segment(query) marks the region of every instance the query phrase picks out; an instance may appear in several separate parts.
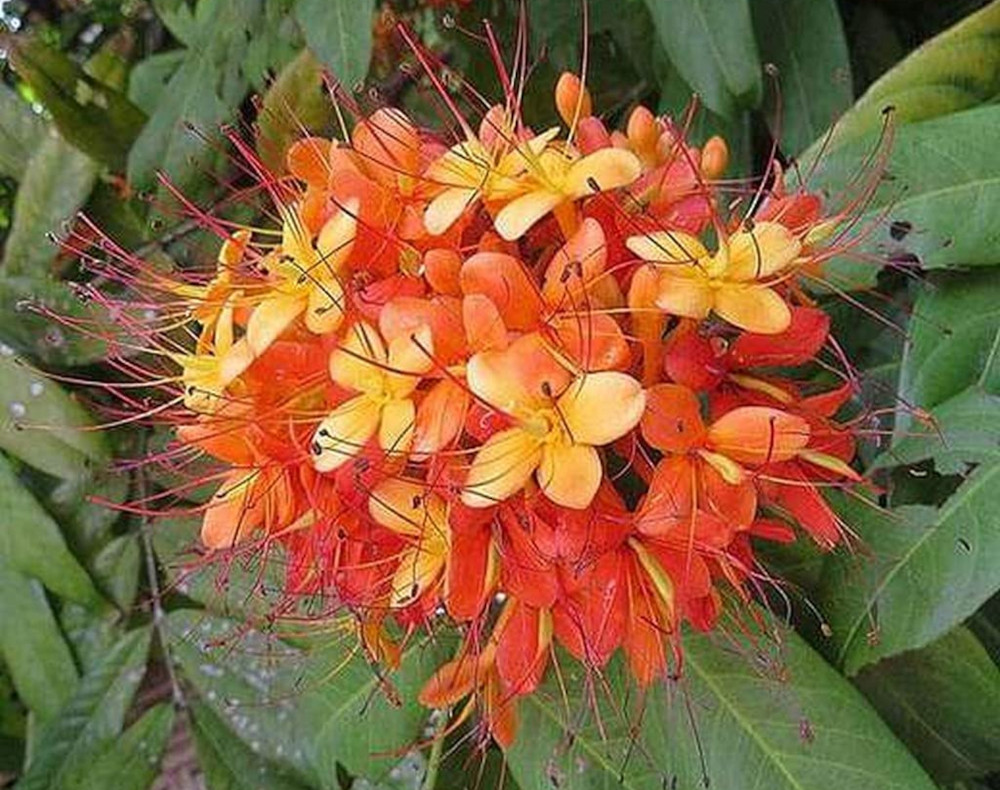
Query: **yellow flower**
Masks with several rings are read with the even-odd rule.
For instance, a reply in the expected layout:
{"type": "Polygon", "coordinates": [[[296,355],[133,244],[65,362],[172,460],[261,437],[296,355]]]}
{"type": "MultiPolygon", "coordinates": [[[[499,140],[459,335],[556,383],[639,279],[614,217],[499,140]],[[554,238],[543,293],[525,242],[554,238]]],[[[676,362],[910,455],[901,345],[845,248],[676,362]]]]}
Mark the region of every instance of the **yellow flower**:
{"type": "Polygon", "coordinates": [[[397,337],[386,347],[377,331],[367,323],[359,322],[350,328],[347,339],[330,357],[330,374],[335,383],[359,393],[333,410],[320,424],[313,436],[312,448],[314,468],[321,472],[331,472],[356,455],[370,438],[377,433],[380,447],[387,452],[406,454],[412,442],[416,408],[412,396],[423,375],[433,368],[431,332],[423,325],[412,334],[397,337]]]}
{"type": "Polygon", "coordinates": [[[665,231],[630,237],[627,241],[628,248],[640,258],[660,265],[656,306],[672,315],[702,319],[712,312],[739,328],[755,333],[776,334],[788,328],[791,318],[790,309],[784,300],[773,288],[796,260],[802,248],[801,242],[782,224],[771,222],[759,222],[749,231],[737,232],[721,243],[716,254],[710,254],[697,238],[685,233],[665,231]]]}
{"type": "Polygon", "coordinates": [[[638,425],[645,405],[645,394],[639,382],[624,373],[611,372],[582,373],[562,386],[550,384],[537,362],[537,355],[523,345],[533,337],[528,335],[504,351],[486,351],[472,357],[466,371],[468,385],[475,395],[517,420],[516,426],[493,435],[480,447],[471,465],[462,498],[469,507],[487,507],[520,491],[535,472],[541,490],[555,503],[580,510],[588,506],[599,488],[603,470],[596,447],[611,443],[638,425]]]}
{"type": "Polygon", "coordinates": [[[641,164],[638,158],[630,152],[616,148],[601,149],[582,157],[572,146],[567,144],[560,146],[549,146],[536,156],[531,157],[522,194],[512,200],[497,214],[494,223],[496,230],[507,241],[517,240],[540,219],[563,206],[592,194],[628,185],[637,179],[641,173],[641,164]]]}

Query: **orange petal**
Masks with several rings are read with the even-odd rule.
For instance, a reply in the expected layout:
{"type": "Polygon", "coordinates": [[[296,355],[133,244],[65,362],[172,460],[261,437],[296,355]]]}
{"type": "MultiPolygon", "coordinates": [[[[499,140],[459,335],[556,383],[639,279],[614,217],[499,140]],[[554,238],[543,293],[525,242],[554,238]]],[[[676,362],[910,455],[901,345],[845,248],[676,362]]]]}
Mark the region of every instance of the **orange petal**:
{"type": "Polygon", "coordinates": [[[808,423],[802,418],[777,409],[754,406],[745,406],[736,408],[720,417],[708,428],[707,445],[722,454],[740,463],[757,464],[773,463],[790,459],[808,444],[811,432],[808,423]]]}
{"type": "Polygon", "coordinates": [[[436,292],[452,296],[462,296],[459,276],[463,264],[461,256],[455,251],[450,249],[432,249],[425,253],[423,261],[426,279],[430,285],[436,292]]]}
{"type": "Polygon", "coordinates": [[[201,530],[201,542],[210,549],[222,549],[229,548],[246,539],[262,524],[264,512],[260,492],[255,492],[254,483],[259,473],[256,469],[247,470],[240,469],[230,472],[208,504],[204,514],[201,530]]]}
{"type": "Polygon", "coordinates": [[[570,381],[570,374],[558,363],[537,333],[521,336],[505,350],[479,352],[469,360],[466,370],[467,383],[474,394],[495,408],[515,416],[524,409],[540,408],[551,404],[552,396],[561,393],[570,381]]]}
{"type": "Polygon", "coordinates": [[[700,402],[694,392],[687,388],[676,384],[658,384],[647,390],[646,409],[641,421],[641,429],[644,439],[656,449],[669,453],[685,453],[703,444],[706,435],[705,426],[702,419],[700,402]]]}
{"type": "Polygon", "coordinates": [[[603,230],[598,220],[588,217],[581,224],[579,228],[566,244],[557,251],[548,265],[543,282],[543,297],[550,306],[579,307],[584,299],[584,295],[603,273],[607,262],[607,245],[603,230]]]}
{"type": "Polygon", "coordinates": [[[470,399],[465,389],[458,383],[450,379],[443,379],[430,389],[417,408],[413,444],[413,455],[418,458],[439,451],[450,445],[458,436],[465,421],[470,399]]]}
{"type": "Polygon", "coordinates": [[[329,365],[330,375],[334,382],[345,388],[372,394],[381,394],[384,387],[384,369],[387,362],[388,354],[381,336],[371,325],[364,322],[357,322],[347,330],[345,338],[338,349],[331,354],[329,365]]]}
{"type": "Polygon", "coordinates": [[[555,503],[571,509],[582,510],[590,505],[600,486],[603,470],[598,452],[592,446],[581,444],[564,444],[556,442],[544,445],[537,476],[539,485],[545,495],[555,503]]]}
{"type": "Polygon", "coordinates": [[[462,267],[460,275],[462,290],[466,295],[479,294],[487,296],[498,309],[508,328],[523,331],[529,330],[535,326],[543,309],[543,302],[535,284],[521,262],[513,256],[494,252],[480,252],[467,259],[462,267]]]}
{"type": "Polygon", "coordinates": [[[480,294],[470,294],[463,298],[462,306],[463,322],[467,345],[471,351],[475,352],[506,349],[508,342],[508,331],[501,315],[494,303],[487,296],[480,294]]]}

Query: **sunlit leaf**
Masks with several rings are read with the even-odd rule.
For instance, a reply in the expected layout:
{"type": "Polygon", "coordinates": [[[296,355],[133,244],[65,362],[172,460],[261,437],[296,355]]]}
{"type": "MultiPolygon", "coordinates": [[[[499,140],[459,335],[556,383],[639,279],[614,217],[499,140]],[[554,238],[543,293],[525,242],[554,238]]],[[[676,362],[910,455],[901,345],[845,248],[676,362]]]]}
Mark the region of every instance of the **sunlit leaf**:
{"type": "Polygon", "coordinates": [[[0,174],[21,180],[28,161],[45,133],[46,123],[42,116],[12,89],[5,84],[0,84],[0,174]]]}
{"type": "Polygon", "coordinates": [[[368,70],[372,49],[372,33],[374,0],[298,0],[295,7],[295,14],[308,46],[342,84],[350,91],[356,83],[363,80],[368,70]]]}

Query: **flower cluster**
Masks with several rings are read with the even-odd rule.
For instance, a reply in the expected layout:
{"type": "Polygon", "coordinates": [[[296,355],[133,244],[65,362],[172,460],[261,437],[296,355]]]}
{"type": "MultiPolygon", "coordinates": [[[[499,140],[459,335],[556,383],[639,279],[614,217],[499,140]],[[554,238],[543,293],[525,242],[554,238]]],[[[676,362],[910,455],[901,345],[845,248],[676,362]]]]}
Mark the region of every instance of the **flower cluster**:
{"type": "Polygon", "coordinates": [[[828,317],[801,287],[838,248],[844,218],[802,187],[790,189],[776,163],[758,188],[722,180],[729,153],[720,137],[693,147],[678,124],[637,106],[623,131],[608,131],[579,78],[566,73],[555,88],[556,105],[569,130],[527,127],[513,101],[485,112],[476,127],[457,115],[457,140],[420,128],[398,109],[383,109],[359,118],[348,141],[302,138],[287,153],[288,176],[269,180],[278,228],[250,229],[214,224],[224,238],[216,271],[201,280],[145,272],[150,303],[172,317],[156,329],[158,348],[180,369],[175,450],[186,456],[208,456],[222,465],[221,483],[203,510],[202,543],[214,552],[282,549],[289,595],[320,594],[357,618],[360,642],[373,660],[394,665],[401,639],[433,623],[454,623],[463,647],[427,681],[420,698],[428,707],[477,709],[490,734],[504,746],[516,736],[516,701],[539,685],[556,643],[595,671],[621,649],[638,684],[645,686],[681,668],[681,624],[711,630],[723,607],[749,600],[760,577],[751,539],[789,542],[804,534],[826,549],[840,542],[844,531],[820,489],[856,482],[854,434],[834,416],[852,393],[850,380],[823,388],[804,375],[830,341],[828,317]]]}

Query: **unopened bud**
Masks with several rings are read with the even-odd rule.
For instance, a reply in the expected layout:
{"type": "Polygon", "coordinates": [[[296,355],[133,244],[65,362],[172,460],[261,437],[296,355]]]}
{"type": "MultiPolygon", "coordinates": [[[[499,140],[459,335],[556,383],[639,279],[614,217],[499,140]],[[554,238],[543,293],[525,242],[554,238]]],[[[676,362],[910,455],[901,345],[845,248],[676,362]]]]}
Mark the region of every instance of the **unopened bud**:
{"type": "Polygon", "coordinates": [[[632,111],[627,124],[627,136],[634,147],[641,150],[654,150],[660,134],[660,130],[653,114],[646,107],[638,106],[632,111]]]}
{"type": "Polygon", "coordinates": [[[703,147],[701,161],[701,173],[706,178],[711,179],[720,178],[727,168],[729,156],[728,147],[723,138],[717,135],[710,138],[703,147]]]}
{"type": "Polygon", "coordinates": [[[555,91],[555,101],[557,109],[561,117],[566,124],[572,126],[574,122],[592,115],[592,104],[590,95],[580,78],[570,72],[564,72],[558,80],[555,91]]]}

